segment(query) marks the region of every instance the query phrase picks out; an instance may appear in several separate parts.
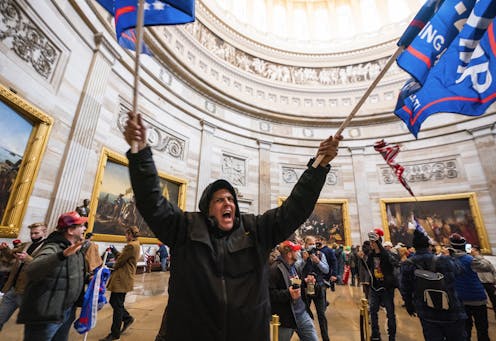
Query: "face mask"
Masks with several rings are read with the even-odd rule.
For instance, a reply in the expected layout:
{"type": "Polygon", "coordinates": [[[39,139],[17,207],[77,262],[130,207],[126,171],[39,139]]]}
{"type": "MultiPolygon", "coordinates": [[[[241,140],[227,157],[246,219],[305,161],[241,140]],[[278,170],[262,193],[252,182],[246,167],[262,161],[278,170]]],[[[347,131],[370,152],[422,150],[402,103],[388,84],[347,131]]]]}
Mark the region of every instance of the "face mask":
{"type": "Polygon", "coordinates": [[[32,239],[33,244],[34,243],[36,243],[42,240],[44,238],[42,237],[38,237],[40,238],[32,239]]]}
{"type": "Polygon", "coordinates": [[[316,248],[316,246],[314,245],[310,245],[306,247],[306,251],[309,252],[310,252],[316,248]]]}

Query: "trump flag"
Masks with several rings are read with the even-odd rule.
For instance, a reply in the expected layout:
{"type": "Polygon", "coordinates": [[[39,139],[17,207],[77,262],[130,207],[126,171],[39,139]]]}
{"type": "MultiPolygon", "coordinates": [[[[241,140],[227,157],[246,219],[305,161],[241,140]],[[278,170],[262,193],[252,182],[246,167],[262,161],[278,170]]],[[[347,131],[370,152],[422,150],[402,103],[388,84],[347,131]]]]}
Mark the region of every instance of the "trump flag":
{"type": "Polygon", "coordinates": [[[442,5],[426,25],[425,24],[413,41],[408,46],[397,59],[397,65],[410,74],[421,84],[423,84],[430,70],[434,65],[438,59],[459,33],[464,23],[470,14],[475,4],[476,0],[445,0],[442,5]]]}
{"type": "MultiPolygon", "coordinates": [[[[195,13],[194,0],[144,0],[144,26],[167,25],[183,24],[195,21],[195,13]]],[[[136,35],[134,31],[137,22],[138,0],[98,0],[96,1],[115,17],[116,34],[119,44],[124,47],[135,51],[136,35]]],[[[149,54],[149,49],[142,49],[143,53],[149,54]]]]}
{"type": "Polygon", "coordinates": [[[397,45],[405,47],[409,46],[418,34],[425,26],[431,18],[437,11],[439,7],[443,2],[445,0],[427,0],[420,10],[415,16],[397,43],[397,45]]]}
{"type": "Polygon", "coordinates": [[[101,309],[107,302],[105,295],[106,283],[110,275],[110,270],[105,266],[95,269],[95,274],[89,284],[84,296],[80,317],[74,322],[74,328],[81,334],[85,333],[92,329],[96,325],[97,317],[97,311],[101,309]]]}
{"type": "Polygon", "coordinates": [[[405,84],[400,94],[395,112],[407,125],[412,133],[416,138],[421,125],[430,115],[441,112],[454,113],[472,116],[481,116],[496,98],[496,84],[493,77],[496,73],[496,53],[495,26],[496,4],[490,0],[478,0],[470,15],[459,33],[434,67],[428,73],[423,84],[411,80],[405,84]]]}

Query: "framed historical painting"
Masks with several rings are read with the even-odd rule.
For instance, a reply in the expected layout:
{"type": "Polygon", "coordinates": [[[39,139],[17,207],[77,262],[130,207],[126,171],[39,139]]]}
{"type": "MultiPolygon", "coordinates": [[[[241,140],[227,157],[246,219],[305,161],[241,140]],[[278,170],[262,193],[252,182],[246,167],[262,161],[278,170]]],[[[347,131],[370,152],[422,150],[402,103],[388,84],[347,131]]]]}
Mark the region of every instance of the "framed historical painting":
{"type": "Polygon", "coordinates": [[[479,209],[475,192],[455,194],[409,198],[380,199],[382,221],[386,239],[390,239],[393,244],[400,242],[411,246],[413,235],[413,229],[408,229],[412,224],[413,218],[417,220],[430,236],[434,240],[441,245],[449,245],[449,236],[455,232],[464,236],[468,244],[478,245],[483,253],[491,253],[489,241],[487,235],[479,209]]]}
{"type": "Polygon", "coordinates": [[[0,237],[7,237],[14,238],[18,236],[23,218],[27,208],[28,200],[32,192],[53,123],[53,119],[8,89],[0,85],[0,237]]]}
{"type": "MultiPolygon", "coordinates": [[[[313,211],[309,217],[295,232],[295,238],[304,238],[309,235],[316,236],[323,236],[330,244],[335,243],[343,245],[351,245],[351,234],[349,222],[348,201],[344,199],[318,199],[313,211]]],[[[286,197],[278,197],[278,205],[282,204],[286,197]]]]}
{"type": "MultiPolygon", "coordinates": [[[[94,232],[94,240],[106,241],[125,242],[124,232],[127,227],[136,226],[140,229],[140,242],[145,243],[154,243],[158,242],[153,233],[140,214],[137,209],[129,177],[127,158],[119,154],[104,148],[100,159],[99,167],[90,206],[89,231],[94,232]]],[[[163,195],[181,209],[185,208],[186,181],[182,179],[160,172],[159,173],[163,195]]]]}

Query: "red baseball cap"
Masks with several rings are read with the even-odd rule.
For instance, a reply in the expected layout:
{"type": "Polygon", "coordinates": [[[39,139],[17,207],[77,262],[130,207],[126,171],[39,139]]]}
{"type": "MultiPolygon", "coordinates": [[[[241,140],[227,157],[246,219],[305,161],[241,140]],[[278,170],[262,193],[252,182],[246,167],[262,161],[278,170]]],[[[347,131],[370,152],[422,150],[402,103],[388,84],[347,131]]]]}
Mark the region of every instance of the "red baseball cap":
{"type": "Polygon", "coordinates": [[[302,249],[302,246],[298,244],[292,242],[288,240],[285,241],[279,244],[281,248],[285,247],[289,247],[292,251],[298,251],[302,249]]]}
{"type": "Polygon", "coordinates": [[[72,211],[64,213],[60,216],[58,220],[57,229],[62,229],[70,227],[74,225],[81,225],[87,222],[88,218],[80,216],[77,212],[73,211],[72,211]]]}

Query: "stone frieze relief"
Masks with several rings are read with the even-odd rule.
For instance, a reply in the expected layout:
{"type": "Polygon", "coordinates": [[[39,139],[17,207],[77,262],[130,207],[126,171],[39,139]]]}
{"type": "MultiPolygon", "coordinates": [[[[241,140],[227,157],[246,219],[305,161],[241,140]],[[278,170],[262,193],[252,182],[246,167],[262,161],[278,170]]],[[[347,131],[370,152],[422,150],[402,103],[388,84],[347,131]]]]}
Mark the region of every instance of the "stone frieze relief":
{"type": "MultiPolygon", "coordinates": [[[[194,21],[196,22],[184,26],[194,39],[219,58],[238,68],[245,72],[259,76],[269,80],[278,82],[309,86],[328,86],[352,84],[373,80],[380,73],[387,61],[388,57],[357,64],[335,67],[316,68],[284,65],[265,60],[248,54],[234,47],[217,36],[198,20],[194,21]]],[[[391,74],[400,72],[397,66],[393,66],[388,72],[391,74]]]]}

